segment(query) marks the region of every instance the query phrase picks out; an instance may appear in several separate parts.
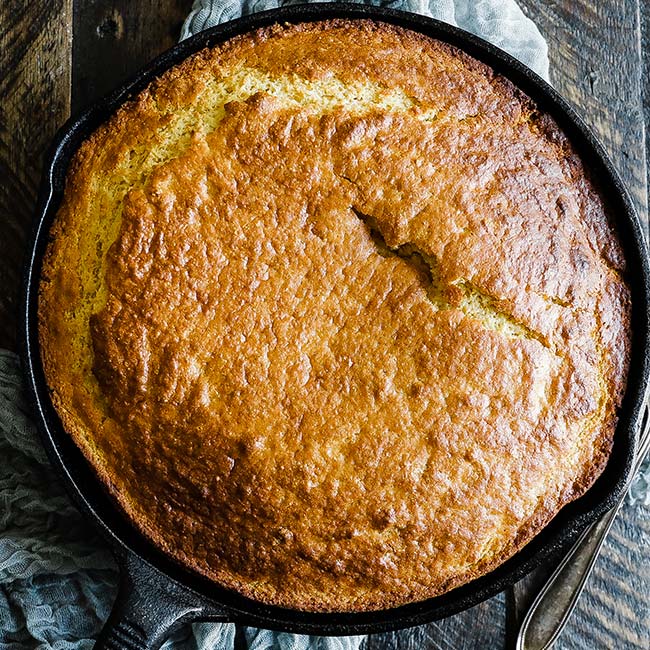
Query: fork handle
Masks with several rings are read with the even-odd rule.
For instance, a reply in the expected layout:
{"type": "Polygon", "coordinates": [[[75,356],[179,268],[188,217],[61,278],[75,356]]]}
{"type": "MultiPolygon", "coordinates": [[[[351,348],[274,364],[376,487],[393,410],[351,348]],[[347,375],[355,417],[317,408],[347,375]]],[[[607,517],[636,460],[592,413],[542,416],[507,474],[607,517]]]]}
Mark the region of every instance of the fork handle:
{"type": "Polygon", "coordinates": [[[551,647],[564,628],[586,583],[617,513],[623,502],[623,497],[615,507],[582,533],[547,582],[530,607],[521,627],[515,650],[545,650],[551,647]]]}

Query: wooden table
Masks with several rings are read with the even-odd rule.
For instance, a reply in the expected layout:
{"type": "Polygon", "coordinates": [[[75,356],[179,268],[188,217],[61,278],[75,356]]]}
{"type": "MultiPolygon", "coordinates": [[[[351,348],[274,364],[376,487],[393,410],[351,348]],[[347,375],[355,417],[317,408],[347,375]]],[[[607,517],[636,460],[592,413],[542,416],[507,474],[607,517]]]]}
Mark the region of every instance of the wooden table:
{"type": "MultiPolygon", "coordinates": [[[[53,135],[72,112],[77,112],[176,41],[182,21],[191,4],[190,0],[78,0],[2,0],[0,12],[0,347],[14,349],[22,255],[34,208],[43,156],[53,135]]],[[[647,229],[647,141],[644,126],[650,116],[650,80],[643,56],[650,50],[650,7],[638,0],[519,0],[527,13],[535,20],[549,43],[552,82],[600,137],[632,194],[647,229]]],[[[579,607],[557,647],[564,649],[648,649],[650,645],[650,508],[628,506],[619,517],[579,607]]],[[[367,650],[388,648],[473,650],[513,647],[513,636],[522,608],[549,567],[544,567],[508,591],[464,613],[436,623],[395,633],[369,637],[367,650]]]]}

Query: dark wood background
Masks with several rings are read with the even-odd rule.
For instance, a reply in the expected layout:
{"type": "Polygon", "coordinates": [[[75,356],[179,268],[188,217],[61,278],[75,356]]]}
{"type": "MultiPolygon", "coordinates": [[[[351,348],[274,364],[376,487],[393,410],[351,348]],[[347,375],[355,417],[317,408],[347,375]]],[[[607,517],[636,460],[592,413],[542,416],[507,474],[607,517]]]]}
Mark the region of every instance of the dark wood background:
{"type": "MultiPolygon", "coordinates": [[[[66,119],[115,86],[177,40],[181,24],[191,5],[191,0],[1,0],[0,5],[0,347],[15,349],[21,263],[35,203],[43,158],[52,137],[66,119]]],[[[526,13],[533,18],[548,41],[552,83],[569,100],[602,140],[634,199],[647,231],[648,219],[648,169],[646,154],[650,141],[645,130],[650,116],[650,77],[645,56],[650,49],[650,6],[641,0],[519,0],[526,13]]],[[[650,649],[650,507],[626,507],[617,521],[579,607],[556,647],[563,649],[650,649]]],[[[539,571],[506,592],[470,610],[446,620],[396,633],[370,636],[366,649],[461,650],[511,648],[521,611],[550,567],[540,567],[539,571]]]]}

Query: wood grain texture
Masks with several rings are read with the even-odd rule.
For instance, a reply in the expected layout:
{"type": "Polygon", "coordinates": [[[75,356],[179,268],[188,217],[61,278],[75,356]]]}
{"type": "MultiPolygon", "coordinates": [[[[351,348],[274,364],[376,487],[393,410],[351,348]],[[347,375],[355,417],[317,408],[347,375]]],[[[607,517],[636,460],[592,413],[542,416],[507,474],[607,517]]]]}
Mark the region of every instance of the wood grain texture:
{"type": "Polygon", "coordinates": [[[72,109],[75,113],[121,84],[158,54],[174,45],[178,40],[182,23],[192,4],[187,0],[139,0],[135,2],[128,0],[86,0],[74,2],[73,86],[72,99],[72,109]]]}
{"type": "Polygon", "coordinates": [[[72,23],[72,0],[56,0],[25,3],[18,0],[3,0],[0,4],[0,143],[0,347],[15,349],[22,262],[27,234],[31,227],[44,153],[57,129],[69,115],[72,23]]]}
{"type": "MultiPolygon", "coordinates": [[[[648,206],[650,209],[650,4],[647,0],[640,3],[641,37],[641,46],[643,67],[642,74],[642,99],[644,118],[646,161],[646,171],[648,202],[648,206]]],[[[648,232],[650,238],[650,229],[648,232]]]]}

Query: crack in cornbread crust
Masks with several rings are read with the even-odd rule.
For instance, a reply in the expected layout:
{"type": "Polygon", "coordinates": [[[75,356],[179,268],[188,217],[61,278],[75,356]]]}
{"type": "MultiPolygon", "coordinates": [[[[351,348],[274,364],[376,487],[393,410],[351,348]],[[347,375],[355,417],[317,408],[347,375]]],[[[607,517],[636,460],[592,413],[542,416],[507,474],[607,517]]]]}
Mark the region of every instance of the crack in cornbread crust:
{"type": "Polygon", "coordinates": [[[313,611],[377,609],[431,597],[485,573],[518,550],[567,502],[583,493],[600,473],[609,453],[627,366],[629,297],[620,275],[624,261],[598,195],[569,144],[549,118],[487,67],[443,44],[391,26],[367,22],[328,22],[266,29],[199,54],[167,73],[86,142],[74,160],[44,266],[40,308],[42,354],[53,400],[65,426],[134,523],[171,556],[227,587],[264,602],[313,611]],[[386,247],[426,262],[385,254],[359,215],[370,217],[386,247]],[[317,95],[329,87],[332,96],[319,106],[317,95]]]}

